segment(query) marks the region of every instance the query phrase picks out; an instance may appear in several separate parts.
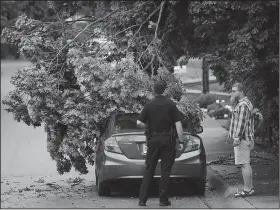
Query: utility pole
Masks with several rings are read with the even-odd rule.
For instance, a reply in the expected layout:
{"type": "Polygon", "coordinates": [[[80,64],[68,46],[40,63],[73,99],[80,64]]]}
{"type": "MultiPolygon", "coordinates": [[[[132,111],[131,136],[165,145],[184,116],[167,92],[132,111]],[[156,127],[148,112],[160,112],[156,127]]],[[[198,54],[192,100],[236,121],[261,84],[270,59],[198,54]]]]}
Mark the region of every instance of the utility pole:
{"type": "Polygon", "coordinates": [[[209,93],[209,70],[206,66],[205,64],[205,60],[206,59],[202,58],[202,91],[204,94],[209,93]]]}

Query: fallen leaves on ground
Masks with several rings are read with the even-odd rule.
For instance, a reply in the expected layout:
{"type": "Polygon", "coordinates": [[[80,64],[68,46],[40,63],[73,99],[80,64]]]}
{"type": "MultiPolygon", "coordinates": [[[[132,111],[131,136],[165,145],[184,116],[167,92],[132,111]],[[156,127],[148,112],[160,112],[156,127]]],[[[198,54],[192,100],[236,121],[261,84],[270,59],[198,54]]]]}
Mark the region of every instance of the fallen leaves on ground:
{"type": "Polygon", "coordinates": [[[233,155],[229,154],[231,155],[223,156],[218,157],[218,159],[207,163],[207,165],[217,164],[220,165],[230,165],[234,164],[234,159],[233,155]]]}

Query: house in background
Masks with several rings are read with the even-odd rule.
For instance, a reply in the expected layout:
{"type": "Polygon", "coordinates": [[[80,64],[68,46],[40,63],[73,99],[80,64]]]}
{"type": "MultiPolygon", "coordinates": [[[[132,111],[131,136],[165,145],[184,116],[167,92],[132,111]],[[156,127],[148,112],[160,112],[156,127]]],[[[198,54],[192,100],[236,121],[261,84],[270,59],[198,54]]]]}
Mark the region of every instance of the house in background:
{"type": "MultiPolygon", "coordinates": [[[[201,59],[193,58],[191,59],[189,59],[189,61],[187,65],[183,65],[182,68],[179,66],[175,66],[174,69],[174,74],[176,78],[180,79],[183,83],[184,84],[202,83],[202,61],[201,59]]],[[[210,68],[209,73],[209,82],[212,83],[217,81],[216,77],[213,74],[213,72],[210,68]]]]}

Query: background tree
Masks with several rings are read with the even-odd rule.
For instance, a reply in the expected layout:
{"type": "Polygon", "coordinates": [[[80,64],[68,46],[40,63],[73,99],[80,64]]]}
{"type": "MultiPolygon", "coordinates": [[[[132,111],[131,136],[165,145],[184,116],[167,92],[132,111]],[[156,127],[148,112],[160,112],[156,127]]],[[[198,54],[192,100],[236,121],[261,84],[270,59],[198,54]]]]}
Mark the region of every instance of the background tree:
{"type": "MultiPolygon", "coordinates": [[[[50,21],[54,20],[55,13],[54,11],[49,9],[47,2],[48,1],[1,1],[1,34],[4,27],[11,27],[15,24],[16,20],[20,15],[25,14],[29,17],[37,20],[50,21]]],[[[12,45],[6,42],[6,40],[1,35],[1,59],[5,58],[9,55],[14,56],[19,59],[19,54],[17,45],[12,45]]]]}
{"type": "Polygon", "coordinates": [[[279,135],[277,135],[279,128],[279,1],[224,1],[204,1],[202,2],[191,2],[190,7],[190,11],[194,25],[194,35],[195,39],[192,43],[193,47],[192,55],[200,57],[204,56],[207,62],[208,67],[212,69],[220,82],[225,84],[228,90],[234,82],[238,81],[244,83],[246,89],[245,92],[253,102],[254,106],[260,108],[267,123],[274,133],[275,140],[273,143],[277,145],[279,141],[279,135]]]}

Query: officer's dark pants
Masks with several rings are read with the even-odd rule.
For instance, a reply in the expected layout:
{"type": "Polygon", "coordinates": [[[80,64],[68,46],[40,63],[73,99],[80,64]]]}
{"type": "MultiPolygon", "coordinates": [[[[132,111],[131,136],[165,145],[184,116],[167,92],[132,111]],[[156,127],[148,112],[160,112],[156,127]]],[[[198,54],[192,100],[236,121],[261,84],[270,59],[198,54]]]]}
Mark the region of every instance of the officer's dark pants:
{"type": "Polygon", "coordinates": [[[148,197],[148,189],[154,176],[155,171],[159,158],[161,159],[161,176],[159,190],[159,196],[160,202],[164,202],[168,201],[168,191],[170,179],[170,175],[172,167],[174,163],[176,153],[175,146],[175,142],[171,142],[170,136],[153,136],[149,141],[146,159],[146,164],[145,171],[142,182],[139,195],[139,200],[145,202],[147,201],[148,197]]]}

